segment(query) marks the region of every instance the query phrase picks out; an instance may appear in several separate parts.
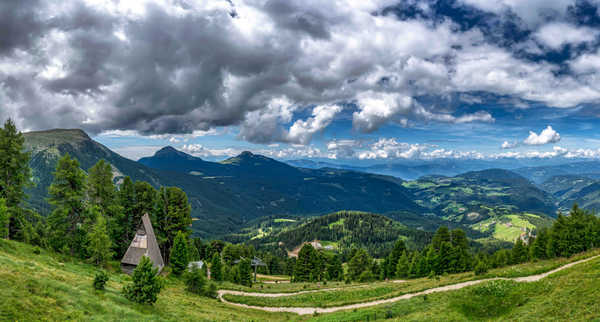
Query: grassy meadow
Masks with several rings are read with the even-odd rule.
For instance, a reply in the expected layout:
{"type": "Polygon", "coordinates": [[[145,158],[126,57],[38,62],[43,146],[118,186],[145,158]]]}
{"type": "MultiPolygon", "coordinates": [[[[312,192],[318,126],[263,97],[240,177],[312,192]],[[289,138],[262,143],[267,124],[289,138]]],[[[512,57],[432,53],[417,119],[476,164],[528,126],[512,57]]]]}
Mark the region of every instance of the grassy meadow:
{"type": "MultiPolygon", "coordinates": [[[[535,283],[519,283],[508,281],[489,282],[456,291],[432,294],[394,303],[356,310],[301,316],[290,313],[273,313],[231,306],[214,299],[196,296],[185,291],[183,282],[173,277],[166,278],[166,285],[155,305],[151,306],[132,303],[121,294],[121,290],[130,280],[129,276],[117,272],[119,263],[112,263],[108,269],[110,276],[106,291],[95,291],[91,281],[98,270],[95,266],[73,260],[69,257],[17,242],[0,240],[0,288],[2,292],[0,303],[0,320],[19,321],[49,320],[54,321],[82,320],[99,321],[117,320],[122,321],[290,321],[321,320],[325,321],[406,320],[541,320],[548,319],[591,320],[600,316],[600,305],[596,302],[600,295],[600,259],[574,266],[535,283]]],[[[225,283],[219,284],[220,288],[257,292],[290,292],[342,287],[342,290],[309,293],[281,298],[242,297],[226,295],[227,300],[255,305],[281,306],[328,307],[381,299],[478,278],[524,276],[544,272],[573,261],[600,253],[596,250],[570,258],[535,262],[492,270],[485,275],[477,277],[471,273],[448,275],[433,279],[426,278],[410,280],[406,283],[382,282],[363,284],[326,283],[328,284],[257,284],[251,288],[225,283]]]]}

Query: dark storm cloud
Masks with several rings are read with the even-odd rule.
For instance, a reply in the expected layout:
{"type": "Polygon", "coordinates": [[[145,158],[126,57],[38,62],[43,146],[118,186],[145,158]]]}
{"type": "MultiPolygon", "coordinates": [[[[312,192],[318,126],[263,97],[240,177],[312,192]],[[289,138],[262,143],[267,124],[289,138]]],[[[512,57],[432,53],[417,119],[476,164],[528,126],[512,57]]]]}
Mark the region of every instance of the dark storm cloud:
{"type": "Polygon", "coordinates": [[[336,2],[287,0],[191,1],[109,2],[103,7],[77,0],[62,2],[41,2],[29,0],[0,2],[0,100],[2,116],[11,115],[26,128],[81,127],[95,133],[107,130],[134,130],[144,134],[180,134],[222,126],[239,125],[241,139],[264,143],[278,141],[306,144],[313,135],[329,125],[348,102],[357,109],[352,115],[354,129],[372,132],[389,121],[405,126],[415,122],[463,123],[468,122],[494,122],[493,116],[478,105],[444,104],[444,98],[469,93],[468,102],[477,102],[478,93],[565,108],[597,101],[600,97],[593,75],[598,47],[596,29],[597,13],[590,15],[583,2],[548,4],[537,2],[528,7],[511,7],[501,1],[490,4],[477,1],[405,1],[393,6],[386,0],[336,2]],[[557,41],[543,31],[565,29],[565,35],[557,41]]]}
{"type": "Polygon", "coordinates": [[[29,48],[43,32],[44,26],[38,15],[37,9],[40,2],[37,0],[4,0],[0,2],[0,55],[10,54],[15,48],[25,49],[29,48]]]}

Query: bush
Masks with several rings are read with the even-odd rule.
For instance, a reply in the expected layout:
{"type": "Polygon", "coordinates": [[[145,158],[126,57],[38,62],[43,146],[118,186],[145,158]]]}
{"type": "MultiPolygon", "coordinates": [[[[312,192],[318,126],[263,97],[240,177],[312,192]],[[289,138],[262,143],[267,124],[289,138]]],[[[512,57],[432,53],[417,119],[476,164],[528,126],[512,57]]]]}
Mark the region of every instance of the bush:
{"type": "Polygon", "coordinates": [[[96,290],[104,290],[106,282],[109,280],[109,277],[107,273],[103,271],[101,271],[96,274],[96,275],[93,282],[93,285],[96,290]]]}
{"type": "Polygon", "coordinates": [[[375,279],[373,273],[370,271],[372,270],[366,270],[362,272],[359,277],[359,282],[369,282],[374,280],[375,279]]]}
{"type": "Polygon", "coordinates": [[[205,295],[208,297],[215,298],[217,298],[217,287],[215,283],[214,282],[210,282],[206,287],[205,295]]]}
{"type": "Polygon", "coordinates": [[[461,292],[459,296],[455,296],[451,301],[451,305],[456,306],[468,319],[478,319],[495,318],[507,313],[516,307],[523,305],[527,301],[522,292],[521,286],[517,282],[504,280],[494,280],[466,290],[466,292],[461,292]]]}
{"type": "Polygon", "coordinates": [[[159,294],[163,286],[163,282],[158,275],[157,269],[153,267],[151,260],[144,255],[132,275],[132,283],[124,287],[123,291],[126,298],[137,303],[152,304],[156,302],[158,294],[159,294]]]}
{"type": "Polygon", "coordinates": [[[41,253],[41,249],[40,248],[36,246],[33,250],[33,253],[37,255],[39,255],[41,253]]]}
{"type": "Polygon", "coordinates": [[[189,292],[201,295],[203,294],[205,285],[206,285],[206,280],[202,271],[195,266],[190,271],[186,272],[184,276],[186,288],[189,292]]]}
{"type": "Polygon", "coordinates": [[[475,275],[482,275],[486,273],[487,273],[488,269],[486,263],[483,261],[479,261],[475,267],[474,271],[475,275]]]}

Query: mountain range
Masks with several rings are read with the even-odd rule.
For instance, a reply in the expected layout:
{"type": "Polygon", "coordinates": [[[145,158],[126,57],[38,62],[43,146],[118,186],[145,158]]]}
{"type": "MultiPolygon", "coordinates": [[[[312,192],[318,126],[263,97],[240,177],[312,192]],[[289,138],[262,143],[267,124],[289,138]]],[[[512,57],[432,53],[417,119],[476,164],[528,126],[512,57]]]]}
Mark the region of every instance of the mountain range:
{"type": "MultiPolygon", "coordinates": [[[[422,176],[415,180],[406,181],[395,176],[371,173],[369,169],[349,167],[341,170],[338,164],[318,162],[286,163],[247,151],[219,162],[207,161],[170,147],[163,148],[150,157],[143,158],[136,162],[123,157],[90,138],[85,132],[73,128],[25,133],[25,147],[31,154],[31,166],[35,186],[29,189],[29,204],[45,215],[51,210],[45,200],[57,159],[67,152],[79,161],[85,171],[103,158],[113,166],[116,184],[126,175],[135,180],[144,180],[155,186],[178,186],[187,193],[194,218],[193,228],[197,235],[204,237],[234,233],[255,219],[268,216],[316,216],[342,210],[353,210],[387,214],[391,218],[410,223],[411,227],[432,230],[434,226],[444,222],[479,229],[475,224],[487,220],[501,222],[503,216],[528,213],[553,217],[557,209],[564,210],[576,202],[589,209],[599,208],[600,186],[596,179],[600,176],[600,162],[578,162],[565,166],[550,165],[513,169],[486,169],[447,176],[442,174],[422,176]]],[[[491,166],[490,161],[466,162],[462,165],[458,160],[445,162],[414,163],[406,168],[416,174],[414,168],[427,169],[426,173],[444,168],[449,173],[476,166],[491,166]]],[[[390,168],[399,169],[401,165],[396,165],[390,168]]]]}

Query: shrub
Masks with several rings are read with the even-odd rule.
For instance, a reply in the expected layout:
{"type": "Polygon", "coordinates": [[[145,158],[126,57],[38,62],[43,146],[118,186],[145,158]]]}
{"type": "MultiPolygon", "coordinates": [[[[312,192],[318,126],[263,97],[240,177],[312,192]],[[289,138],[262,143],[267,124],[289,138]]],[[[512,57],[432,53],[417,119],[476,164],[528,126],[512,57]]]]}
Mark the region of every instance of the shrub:
{"type": "Polygon", "coordinates": [[[206,287],[205,295],[208,297],[215,298],[217,298],[217,287],[215,283],[214,282],[210,282],[206,287]]]}
{"type": "Polygon", "coordinates": [[[124,287],[123,291],[126,298],[137,303],[152,304],[156,302],[158,294],[159,294],[163,286],[163,282],[158,275],[157,269],[153,267],[151,260],[144,255],[132,275],[132,283],[124,287]]]}
{"type": "Polygon", "coordinates": [[[99,271],[95,276],[93,283],[94,288],[97,290],[104,290],[106,282],[109,280],[109,277],[107,273],[103,271],[99,271]]]}
{"type": "Polygon", "coordinates": [[[36,246],[33,250],[33,253],[37,255],[39,255],[41,253],[41,249],[40,248],[36,246]]]}
{"type": "Polygon", "coordinates": [[[522,294],[522,290],[517,282],[504,280],[497,280],[485,283],[467,290],[459,296],[454,297],[451,301],[451,305],[456,306],[468,319],[478,319],[495,318],[507,313],[514,308],[523,305],[526,301],[526,297],[522,294]]]}
{"type": "Polygon", "coordinates": [[[479,261],[475,267],[474,271],[475,275],[482,275],[486,273],[487,273],[488,269],[486,263],[483,261],[479,261]]]}
{"type": "Polygon", "coordinates": [[[204,291],[204,288],[206,284],[206,280],[202,271],[194,265],[191,270],[185,273],[184,276],[186,288],[189,292],[201,295],[204,291]]]}
{"type": "Polygon", "coordinates": [[[369,282],[374,280],[374,276],[371,270],[366,270],[362,272],[359,277],[359,282],[369,282]]]}

